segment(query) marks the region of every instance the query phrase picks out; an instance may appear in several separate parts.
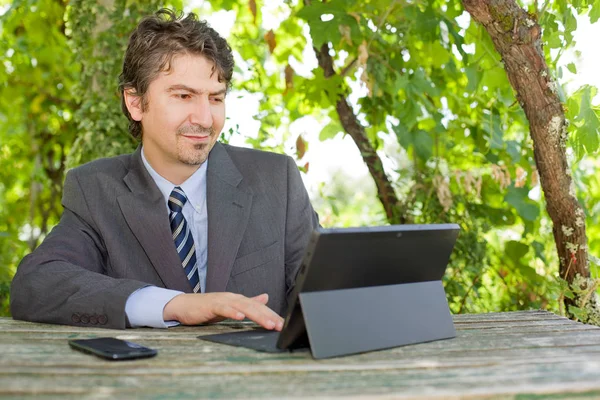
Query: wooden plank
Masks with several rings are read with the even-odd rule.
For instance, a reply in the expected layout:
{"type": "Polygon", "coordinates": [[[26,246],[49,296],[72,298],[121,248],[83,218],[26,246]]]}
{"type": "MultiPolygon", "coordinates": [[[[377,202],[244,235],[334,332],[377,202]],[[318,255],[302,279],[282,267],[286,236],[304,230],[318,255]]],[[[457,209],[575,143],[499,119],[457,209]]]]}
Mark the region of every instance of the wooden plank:
{"type": "MultiPolygon", "coordinates": [[[[597,335],[591,336],[582,334],[566,340],[561,336],[549,336],[542,338],[524,336],[515,338],[505,338],[489,339],[481,338],[462,341],[458,339],[396,348],[383,351],[333,359],[338,364],[363,364],[366,368],[373,363],[393,359],[403,360],[404,359],[433,357],[439,360],[466,357],[490,357],[494,354],[503,353],[507,355],[514,354],[518,357],[534,356],[536,351],[545,356],[556,354],[571,353],[575,354],[579,351],[587,352],[595,355],[600,341],[597,335]]],[[[181,362],[187,361],[196,362],[198,357],[208,361],[233,359],[235,363],[242,363],[237,357],[246,358],[248,363],[271,362],[281,359],[287,362],[305,363],[309,367],[315,363],[308,352],[283,353],[279,355],[256,352],[248,349],[219,345],[207,345],[202,341],[174,342],[145,340],[137,342],[158,349],[161,353],[160,358],[168,356],[177,356],[181,362]]],[[[0,366],[43,365],[57,365],[72,362],[71,355],[79,356],[78,360],[86,360],[94,364],[96,360],[76,352],[68,347],[66,341],[54,340],[55,344],[49,342],[39,343],[28,343],[14,342],[10,344],[2,343],[2,353],[0,357],[0,366]],[[55,361],[60,356],[60,361],[55,361]]]]}
{"type": "Polygon", "coordinates": [[[154,397],[175,394],[177,398],[264,398],[348,396],[359,394],[363,396],[393,396],[400,397],[404,395],[436,397],[526,393],[550,393],[588,391],[598,390],[598,365],[582,369],[577,363],[566,363],[550,368],[543,365],[517,365],[507,370],[505,366],[488,366],[424,369],[358,371],[318,371],[303,373],[293,373],[289,371],[279,371],[257,374],[234,373],[220,374],[175,373],[171,374],[161,372],[150,375],[146,373],[133,374],[134,369],[116,374],[72,374],[62,375],[53,373],[38,375],[34,373],[20,378],[0,375],[0,395],[41,394],[102,394],[114,397],[154,397]],[[551,381],[548,377],[551,371],[559,372],[565,376],[561,381],[551,381]]]}
{"type": "MultiPolygon", "coordinates": [[[[408,348],[419,348],[431,346],[447,348],[462,343],[470,347],[478,340],[508,340],[513,345],[519,346],[522,339],[530,336],[534,339],[553,338],[552,345],[557,345],[561,337],[567,343],[578,337],[598,337],[600,331],[594,327],[583,325],[564,325],[559,329],[555,327],[540,326],[535,329],[524,327],[509,329],[499,327],[495,329],[457,331],[457,339],[410,346],[408,348]],[[564,335],[567,332],[568,337],[564,335]]],[[[148,340],[168,342],[198,342],[197,336],[215,332],[212,330],[199,329],[177,334],[176,329],[147,331],[123,331],[119,330],[113,331],[90,331],[82,329],[77,333],[65,334],[57,332],[8,332],[4,331],[0,333],[0,343],[14,343],[20,341],[61,341],[66,342],[67,339],[96,337],[101,336],[111,336],[131,340],[148,340]]],[[[200,341],[207,346],[209,342],[200,341]]]]}
{"type": "MultiPolygon", "coordinates": [[[[548,320],[563,320],[570,321],[569,319],[544,310],[531,310],[527,311],[498,312],[477,314],[459,314],[453,315],[453,319],[457,323],[468,321],[501,321],[548,320]]],[[[33,324],[30,322],[14,320],[8,317],[0,317],[0,326],[6,326],[10,329],[12,327],[23,327],[29,330],[46,328],[54,330],[64,330],[68,331],[81,329],[80,328],[67,325],[58,325],[37,323],[33,324]]],[[[216,327],[243,328],[255,325],[248,321],[224,321],[218,324],[206,325],[216,327]]],[[[84,329],[107,330],[100,328],[88,327],[84,329]]],[[[193,329],[193,327],[183,327],[187,329],[193,329]]]]}
{"type": "MultiPolygon", "coordinates": [[[[489,330],[477,331],[458,332],[455,339],[445,340],[402,347],[398,347],[399,351],[406,351],[410,350],[421,351],[429,349],[437,350],[446,349],[478,349],[482,347],[508,347],[545,346],[578,345],[580,339],[585,342],[581,344],[592,344],[600,342],[600,332],[596,330],[556,331],[551,330],[530,332],[526,330],[518,331],[505,331],[497,332],[489,330]]],[[[32,346],[38,344],[52,344],[56,342],[65,346],[68,339],[76,339],[92,337],[86,333],[64,336],[49,333],[21,335],[14,334],[0,334],[0,344],[6,351],[20,343],[25,346],[32,346]]],[[[166,333],[160,336],[148,335],[113,335],[116,337],[145,343],[152,343],[182,345],[195,345],[207,347],[234,348],[229,346],[215,344],[197,339],[197,333],[187,336],[182,336],[177,338],[169,337],[166,333]]]]}
{"type": "Polygon", "coordinates": [[[13,374],[43,374],[49,371],[54,375],[72,375],[75,367],[77,375],[103,374],[108,375],[119,375],[124,372],[137,375],[176,374],[180,375],[193,374],[256,374],[280,372],[351,371],[371,371],[394,370],[399,371],[438,368],[455,368],[489,366],[498,366],[511,367],[525,365],[579,363],[581,365],[595,365],[600,357],[600,345],[592,348],[562,349],[556,352],[551,349],[536,350],[488,351],[483,358],[475,352],[465,355],[424,356],[418,359],[408,357],[394,358],[382,358],[365,363],[357,359],[352,362],[345,362],[338,360],[325,360],[316,362],[307,358],[273,357],[256,358],[253,353],[243,352],[234,354],[211,356],[196,353],[194,357],[183,357],[182,352],[170,353],[168,357],[160,357],[151,361],[135,361],[135,371],[130,371],[131,362],[117,363],[89,357],[85,359],[79,356],[73,357],[69,356],[60,362],[27,362],[0,365],[0,375],[5,376],[13,374]]]}
{"type": "MultiPolygon", "coordinates": [[[[262,372],[261,368],[300,371],[310,371],[326,369],[343,371],[348,369],[375,370],[383,369],[440,368],[495,364],[505,364],[509,365],[524,363],[576,361],[582,364],[600,359],[600,342],[592,345],[553,346],[541,347],[500,347],[473,349],[456,348],[428,351],[410,346],[385,351],[318,361],[313,360],[308,352],[273,354],[255,352],[248,349],[217,345],[213,347],[198,346],[188,348],[180,345],[148,342],[144,343],[158,349],[159,356],[152,359],[135,361],[136,369],[144,366],[157,369],[168,368],[172,371],[197,367],[198,372],[207,373],[211,371],[232,372],[262,372]]],[[[20,344],[10,347],[0,358],[0,374],[8,374],[15,370],[24,373],[29,369],[39,374],[38,368],[52,368],[53,372],[65,368],[77,368],[78,371],[97,368],[102,369],[110,366],[114,370],[130,367],[131,363],[116,363],[105,361],[71,350],[64,343],[58,346],[49,344],[30,346],[20,344]]]]}
{"type": "MultiPolygon", "coordinates": [[[[521,326],[542,327],[549,325],[556,326],[564,326],[568,329],[600,329],[600,327],[596,327],[578,323],[545,311],[522,311],[524,312],[481,314],[467,314],[454,316],[454,323],[457,330],[476,329],[510,329],[521,326]]],[[[108,336],[123,335],[124,330],[111,330],[92,327],[83,328],[59,325],[43,324],[34,324],[27,322],[13,320],[9,318],[0,318],[0,331],[22,333],[39,332],[80,333],[82,328],[91,335],[108,336]]],[[[257,326],[249,322],[224,322],[219,324],[195,327],[178,327],[169,329],[169,336],[185,335],[189,333],[208,334],[227,332],[233,329],[247,329],[257,326]]],[[[160,330],[145,328],[125,331],[130,335],[142,334],[159,335],[164,334],[160,330]]]]}
{"type": "Polygon", "coordinates": [[[236,322],[202,327],[179,327],[167,330],[141,329],[123,331],[36,324],[0,319],[0,396],[40,396],[44,398],[116,398],[139,397],[196,398],[330,398],[339,396],[357,398],[515,398],[518,394],[548,396],[554,393],[569,393],[591,398],[600,395],[600,329],[574,322],[547,312],[529,311],[524,312],[455,316],[458,338],[327,360],[313,360],[308,352],[270,354],[197,340],[198,335],[249,328],[252,324],[236,322]],[[151,359],[117,363],[103,360],[71,350],[67,344],[67,339],[114,335],[159,349],[159,355],[151,359]]]}
{"type": "Polygon", "coordinates": [[[536,319],[569,319],[544,310],[528,310],[526,311],[494,312],[490,313],[470,314],[457,314],[452,317],[458,322],[465,320],[489,320],[498,321],[513,320],[536,319]]]}
{"type": "MultiPolygon", "coordinates": [[[[498,329],[524,325],[531,326],[541,326],[547,324],[557,325],[580,326],[586,329],[600,329],[600,327],[596,327],[578,323],[545,311],[531,311],[527,312],[502,313],[492,314],[467,314],[453,316],[455,327],[459,330],[463,329],[492,327],[498,329]]],[[[0,317],[0,332],[18,332],[22,333],[41,332],[80,333],[82,328],[86,332],[106,337],[109,331],[114,336],[116,332],[126,332],[144,333],[160,335],[162,330],[143,328],[132,330],[114,330],[91,327],[84,328],[60,325],[40,324],[14,320],[4,317],[0,317]]],[[[184,335],[188,333],[194,333],[200,330],[209,334],[229,331],[233,329],[247,329],[257,326],[249,322],[223,322],[218,324],[194,327],[178,327],[169,329],[169,335],[184,335]]]]}

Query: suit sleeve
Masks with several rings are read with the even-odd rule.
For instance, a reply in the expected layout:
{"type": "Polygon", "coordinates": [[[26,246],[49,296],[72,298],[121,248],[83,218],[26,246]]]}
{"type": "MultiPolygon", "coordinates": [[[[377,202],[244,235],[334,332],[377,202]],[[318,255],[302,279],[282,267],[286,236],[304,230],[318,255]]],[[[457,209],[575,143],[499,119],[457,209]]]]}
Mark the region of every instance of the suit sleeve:
{"type": "Polygon", "coordinates": [[[85,326],[95,325],[99,327],[124,329],[128,324],[125,312],[125,304],[129,295],[138,289],[148,285],[140,281],[112,278],[105,275],[107,266],[107,253],[87,205],[85,196],[77,177],[76,170],[72,170],[67,175],[65,182],[62,202],[64,210],[59,223],[52,230],[39,247],[21,261],[12,283],[10,308],[13,318],[27,321],[85,326]]]}
{"type": "Polygon", "coordinates": [[[285,258],[287,297],[294,287],[296,277],[307,245],[313,230],[319,227],[318,216],[313,209],[307,192],[297,167],[293,159],[288,156],[287,171],[287,186],[288,197],[286,214],[285,235],[285,258]]]}

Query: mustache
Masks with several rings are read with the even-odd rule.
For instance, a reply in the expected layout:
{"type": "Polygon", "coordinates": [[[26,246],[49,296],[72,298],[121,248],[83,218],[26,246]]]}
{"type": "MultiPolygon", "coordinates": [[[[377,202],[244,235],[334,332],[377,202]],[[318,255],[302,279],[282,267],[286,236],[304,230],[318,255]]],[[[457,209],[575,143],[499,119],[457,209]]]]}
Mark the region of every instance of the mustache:
{"type": "Polygon", "coordinates": [[[212,127],[210,128],[206,128],[198,126],[190,125],[192,126],[188,126],[182,127],[177,130],[177,134],[179,135],[188,134],[200,135],[205,134],[211,135],[214,133],[214,129],[212,127]]]}

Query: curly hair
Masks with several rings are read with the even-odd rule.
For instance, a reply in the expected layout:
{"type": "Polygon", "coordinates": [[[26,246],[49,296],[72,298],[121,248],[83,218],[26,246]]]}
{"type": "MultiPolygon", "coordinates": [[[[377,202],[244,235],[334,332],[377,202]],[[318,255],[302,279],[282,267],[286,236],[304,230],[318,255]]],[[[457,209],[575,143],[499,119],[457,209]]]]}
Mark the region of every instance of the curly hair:
{"type": "Polygon", "coordinates": [[[143,112],[147,106],[146,93],[151,82],[162,72],[170,70],[172,61],[175,56],[183,54],[202,55],[213,63],[213,73],[217,72],[219,82],[225,82],[228,90],[231,85],[231,81],[234,65],[232,50],[227,41],[204,21],[200,21],[193,12],[184,17],[183,13],[176,14],[172,9],[161,9],[153,15],[144,18],[131,34],[124,58],[122,71],[119,77],[119,88],[122,110],[129,121],[129,132],[135,139],[140,139],[143,135],[141,122],[133,120],[126,106],[125,99],[123,94],[125,90],[132,89],[135,96],[141,97],[141,108],[143,112]]]}

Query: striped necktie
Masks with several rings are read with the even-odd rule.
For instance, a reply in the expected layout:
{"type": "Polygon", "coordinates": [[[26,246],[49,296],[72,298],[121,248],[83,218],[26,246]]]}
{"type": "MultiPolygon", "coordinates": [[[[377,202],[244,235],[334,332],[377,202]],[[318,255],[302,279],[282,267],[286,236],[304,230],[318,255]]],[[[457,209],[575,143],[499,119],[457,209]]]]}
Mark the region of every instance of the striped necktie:
{"type": "Polygon", "coordinates": [[[174,188],[169,197],[168,204],[170,211],[170,224],[173,237],[177,252],[180,258],[186,275],[195,294],[200,291],[200,286],[197,262],[193,237],[190,229],[183,215],[182,210],[187,198],[185,194],[179,186],[174,188]]]}

